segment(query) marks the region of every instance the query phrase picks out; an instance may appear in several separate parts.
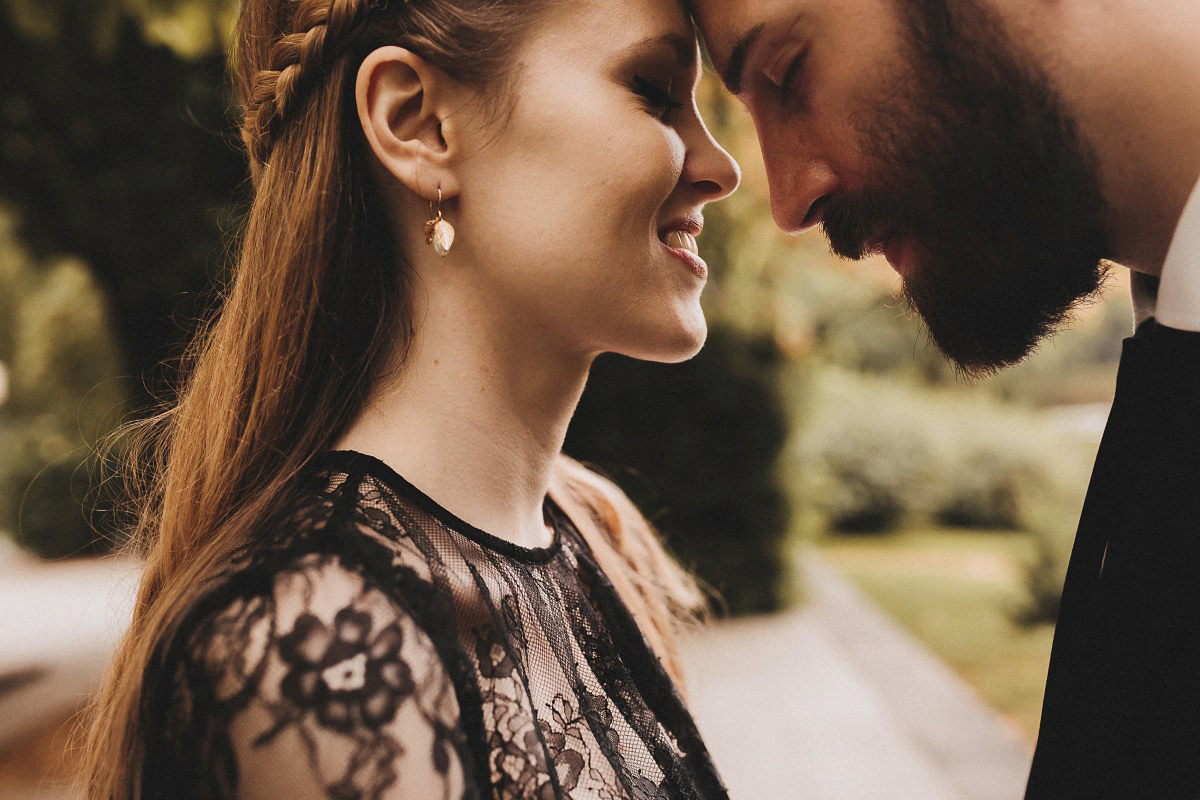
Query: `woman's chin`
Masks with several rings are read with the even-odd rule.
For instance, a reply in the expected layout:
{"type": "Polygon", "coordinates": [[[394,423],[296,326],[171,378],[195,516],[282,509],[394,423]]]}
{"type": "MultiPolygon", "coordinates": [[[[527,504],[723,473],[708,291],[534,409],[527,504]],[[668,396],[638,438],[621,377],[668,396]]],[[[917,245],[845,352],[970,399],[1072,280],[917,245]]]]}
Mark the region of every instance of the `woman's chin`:
{"type": "Polygon", "coordinates": [[[646,336],[637,346],[621,349],[622,354],[640,360],[663,363],[678,363],[686,361],[698,354],[706,341],[708,329],[702,314],[698,314],[696,320],[683,321],[671,331],[659,331],[655,337],[646,336]]]}

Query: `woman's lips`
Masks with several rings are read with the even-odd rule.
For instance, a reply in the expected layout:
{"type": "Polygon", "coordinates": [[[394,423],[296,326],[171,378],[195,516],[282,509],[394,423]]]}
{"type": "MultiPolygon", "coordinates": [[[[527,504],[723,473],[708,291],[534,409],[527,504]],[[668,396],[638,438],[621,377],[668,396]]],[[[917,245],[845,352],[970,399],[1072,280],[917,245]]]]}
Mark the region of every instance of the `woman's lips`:
{"type": "Polygon", "coordinates": [[[702,220],[696,216],[688,216],[673,221],[659,231],[659,239],[669,252],[685,264],[694,275],[703,280],[708,277],[708,269],[706,263],[699,255],[697,238],[703,227],[702,220]]]}
{"type": "Polygon", "coordinates": [[[671,231],[664,238],[663,243],[666,249],[683,263],[694,274],[701,279],[706,279],[708,275],[708,268],[706,262],[699,256],[697,243],[693,235],[680,231],[671,231]]]}

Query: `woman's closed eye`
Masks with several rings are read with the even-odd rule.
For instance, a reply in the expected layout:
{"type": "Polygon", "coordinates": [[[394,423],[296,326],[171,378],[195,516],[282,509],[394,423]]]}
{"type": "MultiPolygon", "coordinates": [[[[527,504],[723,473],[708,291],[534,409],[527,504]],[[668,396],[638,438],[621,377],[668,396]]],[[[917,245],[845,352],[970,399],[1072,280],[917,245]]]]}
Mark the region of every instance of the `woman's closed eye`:
{"type": "Polygon", "coordinates": [[[684,104],[673,100],[671,84],[652,80],[639,76],[633,76],[633,91],[644,100],[648,108],[662,121],[666,121],[672,111],[684,108],[684,104]]]}

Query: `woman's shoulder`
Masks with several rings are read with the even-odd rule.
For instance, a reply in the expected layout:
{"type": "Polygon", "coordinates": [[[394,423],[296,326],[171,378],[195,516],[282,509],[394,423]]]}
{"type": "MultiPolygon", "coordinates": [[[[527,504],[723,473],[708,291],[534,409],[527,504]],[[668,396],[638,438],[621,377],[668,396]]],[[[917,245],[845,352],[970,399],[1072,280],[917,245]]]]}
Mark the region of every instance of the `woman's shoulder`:
{"type": "Polygon", "coordinates": [[[180,616],[175,641],[186,640],[194,653],[197,641],[213,642],[218,652],[232,631],[246,631],[263,625],[288,648],[290,632],[322,629],[347,633],[363,627],[370,616],[373,631],[381,619],[424,618],[430,613],[432,586],[425,554],[406,543],[410,536],[407,527],[417,522],[398,516],[379,500],[379,489],[365,476],[321,467],[320,463],[297,476],[288,495],[244,541],[193,596],[188,612],[180,616]]]}
{"type": "Polygon", "coordinates": [[[180,780],[221,787],[219,797],[282,796],[298,798],[472,796],[467,788],[472,782],[458,696],[470,675],[453,638],[452,608],[435,588],[419,550],[406,543],[408,520],[383,512],[378,487],[362,475],[320,467],[299,476],[288,498],[194,594],[163,641],[151,669],[146,713],[151,785],[163,790],[161,796],[192,796],[180,780]]]}
{"type": "Polygon", "coordinates": [[[173,741],[172,752],[161,763],[195,779],[226,787],[225,797],[282,796],[301,798],[461,796],[469,775],[454,669],[444,646],[429,635],[425,621],[401,595],[374,581],[357,560],[335,551],[309,550],[278,560],[243,567],[205,591],[174,638],[169,665],[164,737],[173,741]]]}
{"type": "Polygon", "coordinates": [[[335,561],[343,568],[364,578],[392,584],[397,571],[417,573],[421,579],[429,580],[428,561],[435,553],[413,542],[429,528],[427,521],[388,480],[382,478],[359,454],[342,452],[320,454],[292,480],[285,497],[280,498],[275,508],[231,556],[221,578],[237,583],[239,573],[266,574],[287,570],[290,565],[322,559],[335,561]]]}
{"type": "Polygon", "coordinates": [[[304,689],[290,698],[300,707],[316,684],[327,684],[330,689],[338,690],[336,675],[324,671],[344,661],[360,663],[359,654],[370,654],[375,659],[399,656],[402,642],[412,643],[408,655],[420,655],[423,661],[436,658],[436,649],[416,622],[416,617],[402,597],[373,582],[356,562],[336,552],[295,553],[290,560],[243,568],[202,593],[186,629],[179,632],[185,659],[202,669],[219,691],[216,699],[239,707],[252,695],[261,693],[263,680],[271,665],[298,676],[297,683],[287,683],[290,689],[304,689]],[[323,674],[319,681],[300,674],[313,669],[323,674]]]}

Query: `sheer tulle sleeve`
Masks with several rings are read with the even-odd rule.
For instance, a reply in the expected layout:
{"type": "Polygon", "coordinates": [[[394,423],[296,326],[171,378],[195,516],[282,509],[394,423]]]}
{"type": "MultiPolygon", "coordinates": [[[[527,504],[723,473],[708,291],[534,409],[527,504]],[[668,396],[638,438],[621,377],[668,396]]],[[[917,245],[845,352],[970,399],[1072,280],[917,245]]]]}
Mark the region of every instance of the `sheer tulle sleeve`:
{"type": "Polygon", "coordinates": [[[429,637],[395,599],[365,584],[361,576],[329,555],[312,555],[273,575],[270,592],[244,595],[208,617],[189,640],[190,710],[209,774],[216,795],[256,800],[260,798],[406,800],[464,798],[464,748],[457,699],[449,677],[429,637]]]}

